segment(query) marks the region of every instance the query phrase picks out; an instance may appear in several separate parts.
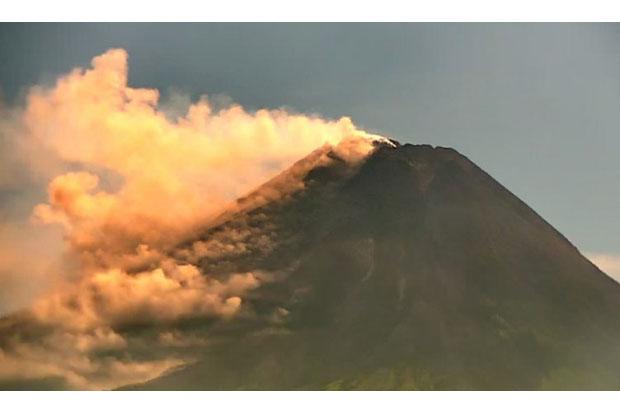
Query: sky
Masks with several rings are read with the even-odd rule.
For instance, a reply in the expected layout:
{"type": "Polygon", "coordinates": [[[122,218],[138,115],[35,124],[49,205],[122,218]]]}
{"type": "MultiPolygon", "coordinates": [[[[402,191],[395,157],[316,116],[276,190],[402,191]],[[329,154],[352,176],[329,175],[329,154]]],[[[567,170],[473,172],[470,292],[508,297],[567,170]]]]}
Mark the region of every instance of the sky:
{"type": "MultiPolygon", "coordinates": [[[[533,208],[579,248],[618,271],[620,251],[620,167],[618,163],[620,145],[620,26],[609,24],[424,24],[80,24],[0,25],[0,95],[5,105],[18,105],[33,84],[49,85],[76,66],[88,67],[91,59],[111,48],[124,48],[129,56],[129,85],[159,89],[163,96],[185,94],[196,100],[200,95],[225,96],[249,109],[278,108],[335,119],[348,115],[360,128],[402,141],[453,147],[471,159],[533,208]]],[[[11,202],[11,192],[1,192],[1,202],[11,202]]]]}

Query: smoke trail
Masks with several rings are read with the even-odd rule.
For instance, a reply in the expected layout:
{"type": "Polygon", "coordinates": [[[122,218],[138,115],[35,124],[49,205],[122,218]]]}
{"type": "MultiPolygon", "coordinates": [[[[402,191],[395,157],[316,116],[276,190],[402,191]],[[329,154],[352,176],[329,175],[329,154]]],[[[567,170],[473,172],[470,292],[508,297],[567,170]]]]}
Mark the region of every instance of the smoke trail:
{"type": "MultiPolygon", "coordinates": [[[[231,318],[241,309],[244,294],[270,277],[257,271],[215,279],[191,264],[174,262],[164,251],[200,229],[237,199],[320,146],[330,144],[342,159],[357,162],[373,149],[372,139],[382,139],[357,129],[348,117],[334,121],[277,110],[261,110],[251,113],[236,104],[216,110],[206,96],[189,106],[185,115],[172,119],[158,106],[158,90],[133,88],[127,85],[127,53],[116,48],[94,58],[90,69],[76,69],[58,79],[53,87],[33,87],[23,108],[5,109],[1,127],[3,138],[14,144],[10,161],[28,167],[28,183],[47,182],[47,200],[34,207],[31,220],[40,225],[57,225],[62,229],[67,246],[55,271],[56,286],[33,303],[24,322],[52,330],[33,342],[25,342],[17,335],[0,342],[0,379],[23,374],[24,366],[37,377],[57,374],[74,387],[106,387],[147,379],[185,361],[175,357],[140,362],[132,359],[126,338],[118,332],[125,326],[137,323],[167,325],[181,319],[195,317],[231,318]],[[91,357],[92,351],[111,348],[125,355],[104,361],[91,357]]],[[[303,182],[293,174],[268,195],[272,201],[285,192],[303,189],[303,182]]],[[[2,186],[20,181],[12,178],[16,167],[1,170],[2,186]]],[[[11,274],[21,277],[19,260],[4,260],[11,274]]],[[[225,245],[204,244],[211,256],[227,249],[225,245]]],[[[6,243],[1,245],[4,255],[20,254],[6,243]]],[[[31,249],[21,252],[35,260],[39,251],[31,249]]]]}

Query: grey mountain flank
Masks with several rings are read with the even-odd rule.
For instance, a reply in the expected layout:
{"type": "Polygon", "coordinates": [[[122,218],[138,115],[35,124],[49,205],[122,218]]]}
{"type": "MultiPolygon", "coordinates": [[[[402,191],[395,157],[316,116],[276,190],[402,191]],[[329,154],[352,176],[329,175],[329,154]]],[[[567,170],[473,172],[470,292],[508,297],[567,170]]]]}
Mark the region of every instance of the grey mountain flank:
{"type": "Polygon", "coordinates": [[[305,189],[278,200],[240,209],[175,250],[179,259],[187,258],[189,246],[243,233],[244,248],[225,259],[203,257],[192,262],[210,273],[262,269],[270,278],[248,296],[244,312],[234,320],[206,325],[187,324],[184,329],[206,328],[214,342],[191,364],[148,382],[127,388],[146,389],[620,389],[620,285],[596,268],[563,236],[536,213],[468,159],[450,148],[382,142],[361,165],[350,166],[328,150],[332,162],[315,167],[306,159],[291,169],[302,170],[305,189]]]}
{"type": "MultiPolygon", "coordinates": [[[[186,318],[171,325],[132,323],[113,327],[129,342],[126,350],[97,354],[101,359],[117,356],[139,361],[172,356],[190,361],[148,381],[125,386],[120,389],[201,390],[257,389],[274,390],[303,389],[443,390],[620,389],[620,285],[596,268],[561,234],[513,194],[461,154],[450,148],[405,144],[385,140],[377,143],[371,155],[358,162],[346,162],[334,147],[322,147],[236,203],[235,207],[166,253],[176,263],[190,264],[215,278],[252,271],[260,283],[245,295],[239,312],[230,318],[186,318]],[[173,328],[185,344],[164,348],[155,344],[162,331],[173,328]]],[[[22,339],[38,340],[43,333],[22,314],[0,319],[0,349],[18,332],[22,339]]],[[[50,379],[0,383],[3,388],[67,388],[60,377],[50,379]]]]}

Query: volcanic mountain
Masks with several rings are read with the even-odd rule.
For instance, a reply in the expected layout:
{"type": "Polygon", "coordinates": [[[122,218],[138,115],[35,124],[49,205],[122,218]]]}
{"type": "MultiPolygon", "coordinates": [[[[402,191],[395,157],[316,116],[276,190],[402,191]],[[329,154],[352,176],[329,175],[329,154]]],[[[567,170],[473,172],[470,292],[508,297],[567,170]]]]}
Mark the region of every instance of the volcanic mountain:
{"type": "Polygon", "coordinates": [[[266,281],[244,298],[244,311],[232,320],[211,323],[185,322],[182,331],[206,331],[211,344],[195,356],[197,361],[148,382],[128,387],[147,389],[620,389],[620,285],[592,265],[569,241],[518,198],[465,157],[451,148],[381,142],[363,162],[351,166],[328,148],[322,148],[238,203],[238,208],[169,253],[174,257],[198,266],[209,274],[262,269],[266,281]],[[293,175],[303,183],[303,189],[270,199],[269,194],[293,175]],[[226,255],[191,254],[201,246],[209,247],[233,244],[226,255]]]}

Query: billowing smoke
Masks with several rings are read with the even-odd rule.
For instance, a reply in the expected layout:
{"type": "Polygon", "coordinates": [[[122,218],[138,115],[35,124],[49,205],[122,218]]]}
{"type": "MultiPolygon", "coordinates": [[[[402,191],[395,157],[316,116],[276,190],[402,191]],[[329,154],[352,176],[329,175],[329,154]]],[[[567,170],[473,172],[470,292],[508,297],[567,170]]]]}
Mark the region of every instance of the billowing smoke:
{"type": "MultiPolygon", "coordinates": [[[[51,290],[38,297],[24,314],[7,318],[1,328],[17,331],[16,325],[36,325],[41,334],[27,342],[20,334],[5,336],[0,344],[0,379],[62,378],[70,387],[105,388],[148,379],[189,360],[168,356],[147,360],[136,359],[127,350],[133,344],[120,331],[131,325],[173,325],[176,321],[199,317],[224,320],[234,317],[242,308],[244,295],[271,278],[259,270],[244,273],[218,274],[217,279],[193,264],[177,262],[164,252],[203,228],[221,212],[241,207],[235,201],[320,146],[330,145],[341,159],[354,163],[364,158],[373,148],[372,140],[380,138],[357,129],[348,117],[334,121],[277,110],[259,110],[251,113],[236,104],[217,109],[206,96],[188,107],[185,115],[176,118],[158,107],[159,91],[129,87],[127,83],[127,53],[117,48],[94,58],[90,70],[76,69],[59,79],[53,87],[33,87],[28,94],[23,107],[3,110],[1,130],[3,145],[12,149],[2,170],[0,186],[13,189],[25,173],[29,183],[45,182],[48,196],[32,209],[31,219],[36,228],[28,239],[49,224],[61,229],[67,247],[52,260],[57,264],[36,270],[54,283],[51,290]],[[105,350],[116,355],[103,358],[92,355],[105,350]]],[[[18,247],[24,243],[6,236],[2,240],[0,276],[11,279],[14,286],[28,286],[29,272],[19,262],[37,262],[38,248],[57,251],[50,246],[9,249],[12,240],[18,247]]],[[[287,192],[303,189],[303,181],[293,172],[245,203],[277,199],[287,192]]],[[[239,246],[225,244],[230,237],[197,245],[202,255],[214,258],[239,246]]],[[[156,339],[169,346],[188,341],[172,329],[162,330],[156,339]]],[[[2,222],[4,234],[12,223],[8,218],[2,222]]]]}

